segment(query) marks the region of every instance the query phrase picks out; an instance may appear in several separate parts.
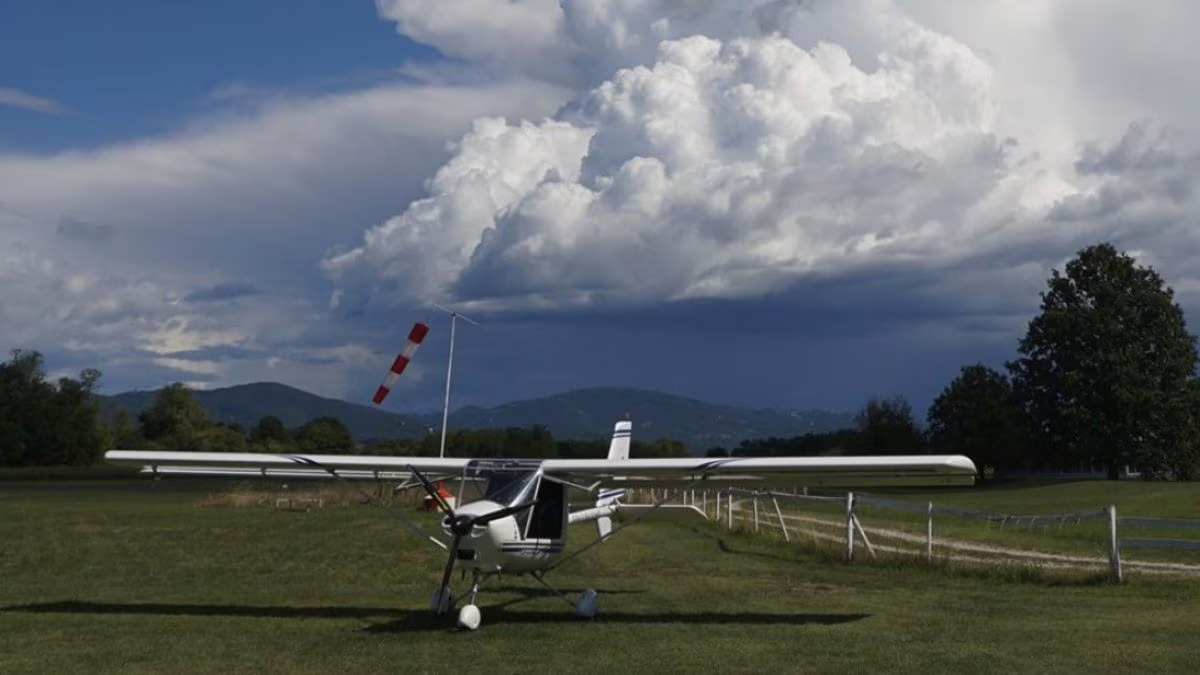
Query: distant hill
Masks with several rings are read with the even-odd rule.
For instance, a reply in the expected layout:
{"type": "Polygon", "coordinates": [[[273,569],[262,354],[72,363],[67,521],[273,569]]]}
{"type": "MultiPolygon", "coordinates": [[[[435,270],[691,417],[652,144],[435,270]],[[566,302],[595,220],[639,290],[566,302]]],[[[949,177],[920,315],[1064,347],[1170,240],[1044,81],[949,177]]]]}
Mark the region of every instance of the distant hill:
{"type": "MultiPolygon", "coordinates": [[[[212,420],[239,424],[248,430],[257,425],[261,418],[270,415],[278,416],[286,428],[295,428],[318,417],[333,416],[341,420],[357,440],[420,436],[426,432],[426,422],[419,416],[398,414],[335,399],[325,398],[285,385],[276,383],[254,383],[212,390],[193,390],[193,397],[212,420]]],[[[158,391],[135,391],[102,397],[102,415],[109,418],[119,408],[125,408],[134,420],[139,412],[149,406],[157,395],[158,391]]]]}
{"type": "Polygon", "coordinates": [[[732,447],[746,439],[770,437],[791,437],[813,432],[825,432],[850,427],[853,423],[853,414],[818,411],[790,411],[771,409],[751,409],[711,403],[652,391],[624,388],[594,388],[574,391],[549,397],[515,402],[492,408],[463,408],[451,414],[451,426],[455,428],[477,428],[544,425],[558,438],[592,438],[610,436],[614,422],[627,416],[634,422],[634,439],[647,441],[665,438],[684,441],[694,453],[715,446],[732,447]]]}
{"type": "MultiPolygon", "coordinates": [[[[650,391],[624,388],[592,388],[537,399],[514,402],[492,408],[466,407],[450,413],[450,429],[544,425],[558,438],[603,438],[609,436],[615,421],[628,417],[634,422],[634,437],[645,442],[665,438],[684,441],[692,452],[699,453],[713,446],[732,447],[749,438],[788,437],[851,427],[853,414],[818,411],[795,411],[739,408],[650,391]]],[[[289,429],[321,416],[334,416],[343,421],[358,441],[423,435],[428,428],[440,429],[441,414],[405,415],[318,396],[279,383],[255,383],[220,389],[193,391],[196,400],[213,420],[236,423],[249,430],[268,414],[278,416],[289,429]]],[[[133,417],[152,402],[157,391],[134,391],[101,398],[103,414],[107,417],[124,407],[133,417]]]]}

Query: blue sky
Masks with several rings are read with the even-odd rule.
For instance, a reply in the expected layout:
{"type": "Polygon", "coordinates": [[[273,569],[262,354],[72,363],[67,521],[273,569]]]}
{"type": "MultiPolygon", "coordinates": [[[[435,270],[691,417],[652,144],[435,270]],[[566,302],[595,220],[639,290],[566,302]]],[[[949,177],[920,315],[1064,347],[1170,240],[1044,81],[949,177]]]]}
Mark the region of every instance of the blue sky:
{"type": "Polygon", "coordinates": [[[371,2],[216,0],[209,2],[156,2],[152,0],[116,0],[110,2],[14,0],[5,4],[0,29],[0,72],[5,85],[58,103],[64,110],[64,116],[39,114],[12,106],[0,106],[1,149],[17,152],[38,152],[85,148],[174,131],[185,120],[200,112],[217,110],[241,88],[277,88],[303,91],[342,90],[380,81],[404,62],[437,58],[437,52],[398,35],[393,25],[380,21],[371,2]]]}
{"type": "Polygon", "coordinates": [[[461,328],[455,372],[455,404],[491,405],[588,386],[632,386],[748,406],[855,410],[870,396],[905,395],[919,415],[963,365],[980,361],[997,368],[1012,356],[1049,275],[1083,246],[1109,240],[1161,271],[1191,318],[1200,310],[1198,100],[1184,85],[1200,66],[1186,30],[1200,17],[1195,5],[1173,0],[943,3],[927,0],[718,1],[692,6],[661,0],[524,0],[60,2],[13,0],[0,9],[0,347],[42,350],[54,376],[99,366],[105,393],[181,382],[210,388],[266,379],[365,404],[416,320],[431,321],[430,339],[387,403],[394,410],[433,410],[440,404],[448,325],[432,304],[453,305],[482,323],[461,328]]]}

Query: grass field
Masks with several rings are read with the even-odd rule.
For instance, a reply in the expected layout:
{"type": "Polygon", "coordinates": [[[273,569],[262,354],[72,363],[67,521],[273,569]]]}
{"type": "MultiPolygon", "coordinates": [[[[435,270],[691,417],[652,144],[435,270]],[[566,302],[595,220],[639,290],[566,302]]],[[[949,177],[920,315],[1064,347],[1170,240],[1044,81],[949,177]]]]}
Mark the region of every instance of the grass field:
{"type": "MultiPolygon", "coordinates": [[[[1120,586],[1085,577],[1018,570],[931,569],[920,564],[845,565],[807,545],[790,545],[709,525],[639,524],[556,572],[555,584],[572,593],[589,586],[601,590],[602,614],[594,622],[574,619],[565,603],[524,578],[500,579],[482,596],[483,626],[477,633],[459,633],[424,610],[443,560],[440,552],[403,531],[386,513],[362,505],[295,512],[266,507],[213,507],[214,482],[164,481],[152,489],[146,481],[0,482],[0,673],[145,672],[991,672],[1195,672],[1200,661],[1200,581],[1137,577],[1120,586]]],[[[586,540],[593,530],[582,525],[571,532],[586,540]]]]}

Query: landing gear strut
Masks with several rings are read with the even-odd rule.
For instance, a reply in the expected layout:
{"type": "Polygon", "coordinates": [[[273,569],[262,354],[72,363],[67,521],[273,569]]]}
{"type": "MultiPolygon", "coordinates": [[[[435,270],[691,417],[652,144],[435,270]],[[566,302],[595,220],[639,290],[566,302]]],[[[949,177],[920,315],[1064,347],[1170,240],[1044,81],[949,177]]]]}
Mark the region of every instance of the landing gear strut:
{"type": "Polygon", "coordinates": [[[481,613],[476,603],[480,582],[480,574],[478,570],[472,570],[472,579],[471,588],[468,594],[468,603],[459,611],[457,623],[460,628],[473,631],[479,628],[481,621],[481,613]]]}
{"type": "Polygon", "coordinates": [[[573,602],[562,593],[549,584],[544,579],[544,573],[539,573],[535,572],[530,575],[549,590],[561,598],[570,605],[572,606],[575,615],[582,618],[592,619],[599,613],[599,604],[598,593],[593,589],[585,589],[577,602],[573,602]]]}

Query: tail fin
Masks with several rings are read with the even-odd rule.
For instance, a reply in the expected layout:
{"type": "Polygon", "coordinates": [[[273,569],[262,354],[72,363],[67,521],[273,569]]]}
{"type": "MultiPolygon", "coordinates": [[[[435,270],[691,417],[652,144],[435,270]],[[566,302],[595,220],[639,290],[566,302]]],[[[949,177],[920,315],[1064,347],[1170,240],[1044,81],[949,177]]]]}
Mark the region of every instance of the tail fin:
{"type": "Polygon", "coordinates": [[[629,459],[632,429],[632,421],[625,420],[617,422],[615,426],[607,458],[610,460],[624,460],[629,459]]]}
{"type": "MultiPolygon", "coordinates": [[[[629,458],[630,452],[632,429],[632,421],[624,420],[616,423],[607,458],[611,460],[624,460],[629,458]]],[[[626,494],[625,489],[610,489],[598,495],[596,503],[596,509],[607,508],[609,513],[614,513],[619,506],[618,499],[626,494]]],[[[606,537],[612,532],[612,521],[609,515],[596,518],[598,536],[602,538],[606,537]]]]}

